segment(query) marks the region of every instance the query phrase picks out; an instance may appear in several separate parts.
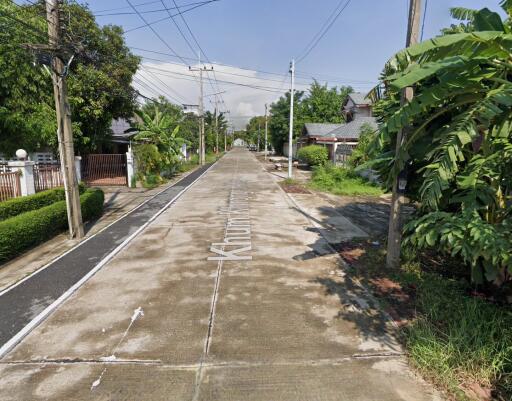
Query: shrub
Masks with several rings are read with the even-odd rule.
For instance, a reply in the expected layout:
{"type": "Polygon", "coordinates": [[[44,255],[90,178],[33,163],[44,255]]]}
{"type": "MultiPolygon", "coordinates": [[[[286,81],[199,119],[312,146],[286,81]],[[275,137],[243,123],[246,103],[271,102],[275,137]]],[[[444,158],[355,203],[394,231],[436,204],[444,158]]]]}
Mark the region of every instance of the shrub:
{"type": "Polygon", "coordinates": [[[297,154],[298,159],[305,162],[311,166],[316,166],[325,164],[328,160],[328,153],[327,148],[319,145],[310,145],[300,148],[297,154]]]}
{"type": "MultiPolygon", "coordinates": [[[[27,196],[14,198],[0,203],[0,221],[16,216],[22,213],[38,209],[52,204],[65,199],[65,195],[64,188],[55,188],[27,196]]],[[[85,192],[85,187],[80,184],[80,193],[85,192]]]]}
{"type": "MultiPolygon", "coordinates": [[[[50,205],[23,213],[0,222],[0,261],[5,261],[19,255],[24,251],[49,239],[68,228],[66,205],[65,201],[59,201],[50,205]]],[[[97,189],[89,189],[82,194],[80,198],[83,221],[94,219],[102,215],[103,209],[104,196],[103,191],[97,189]]]]}
{"type": "Polygon", "coordinates": [[[318,190],[325,191],[340,195],[346,195],[355,196],[360,195],[377,196],[383,193],[382,189],[376,185],[368,182],[363,178],[357,175],[353,170],[342,167],[338,167],[329,162],[324,165],[314,167],[311,182],[311,187],[318,190]]]}

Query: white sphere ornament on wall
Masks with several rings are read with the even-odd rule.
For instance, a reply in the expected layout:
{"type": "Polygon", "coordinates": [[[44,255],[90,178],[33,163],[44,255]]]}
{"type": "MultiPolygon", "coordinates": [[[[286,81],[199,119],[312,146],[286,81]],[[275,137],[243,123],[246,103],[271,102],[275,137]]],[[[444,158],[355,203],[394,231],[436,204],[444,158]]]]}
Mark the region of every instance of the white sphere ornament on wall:
{"type": "Polygon", "coordinates": [[[28,153],[23,149],[18,149],[15,154],[16,154],[16,157],[20,160],[26,160],[28,155],[28,153]]]}

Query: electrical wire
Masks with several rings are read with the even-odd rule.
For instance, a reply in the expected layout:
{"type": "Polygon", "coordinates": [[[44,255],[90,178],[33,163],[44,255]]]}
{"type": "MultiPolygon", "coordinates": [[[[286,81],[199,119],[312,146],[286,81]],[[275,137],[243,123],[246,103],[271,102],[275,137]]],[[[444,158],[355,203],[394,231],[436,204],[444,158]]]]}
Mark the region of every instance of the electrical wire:
{"type": "MultiPolygon", "coordinates": [[[[347,0],[346,2],[327,26],[324,24],[319,32],[323,32],[319,35],[321,36],[315,35],[317,39],[313,41],[312,45],[309,45],[303,50],[302,55],[297,58],[296,63],[298,63],[305,59],[318,44],[322,38],[323,38],[346,8],[350,4],[351,0],[347,0]]],[[[337,10],[344,0],[342,0],[338,6],[335,10],[337,10]]],[[[332,14],[328,19],[331,19],[332,14]]]]}
{"type": "MultiPolygon", "coordinates": [[[[97,11],[92,13],[97,17],[111,16],[130,15],[136,15],[136,13],[132,11],[112,13],[106,13],[101,11],[97,11]]],[[[150,10],[143,11],[139,10],[140,14],[144,14],[161,13],[162,11],[166,11],[166,9],[176,9],[176,7],[165,7],[167,8],[150,10]]],[[[198,5],[205,5],[211,1],[206,0],[204,1],[194,2],[192,3],[184,4],[179,7],[183,8],[198,5]]],[[[158,0],[155,2],[159,2],[162,0],[158,0]]],[[[124,8],[129,8],[128,6],[124,8]]],[[[219,1],[215,0],[213,1],[219,1]]]]}
{"type": "MultiPolygon", "coordinates": [[[[169,20],[171,17],[169,16],[150,22],[145,21],[145,24],[137,27],[126,30],[123,32],[127,33],[147,27],[151,27],[153,25],[163,21],[169,20]]],[[[191,11],[195,9],[219,0],[210,0],[202,4],[189,8],[188,9],[183,11],[183,13],[185,13],[191,11]]],[[[141,12],[137,11],[136,10],[136,14],[140,17],[142,17],[141,12]]],[[[172,16],[176,16],[179,14],[175,14],[172,16]]]]}

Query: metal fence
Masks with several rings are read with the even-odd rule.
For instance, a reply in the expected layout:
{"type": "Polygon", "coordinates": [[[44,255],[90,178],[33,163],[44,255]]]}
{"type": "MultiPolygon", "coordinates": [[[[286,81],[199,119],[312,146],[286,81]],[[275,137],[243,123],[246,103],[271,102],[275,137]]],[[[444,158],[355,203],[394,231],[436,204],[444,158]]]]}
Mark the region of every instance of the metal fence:
{"type": "Polygon", "coordinates": [[[11,172],[11,168],[8,166],[7,162],[0,162],[0,173],[4,173],[11,172]]]}
{"type": "Polygon", "coordinates": [[[64,184],[63,177],[61,172],[61,168],[60,164],[56,163],[39,163],[35,165],[33,170],[34,174],[34,179],[35,191],[38,192],[54,188],[63,186],[64,184]]]}
{"type": "Polygon", "coordinates": [[[0,172],[0,201],[4,201],[16,197],[21,196],[20,174],[17,172],[0,172]]]}
{"type": "Polygon", "coordinates": [[[88,185],[127,185],[127,166],[126,155],[122,154],[90,154],[83,157],[82,162],[82,178],[88,185]]]}

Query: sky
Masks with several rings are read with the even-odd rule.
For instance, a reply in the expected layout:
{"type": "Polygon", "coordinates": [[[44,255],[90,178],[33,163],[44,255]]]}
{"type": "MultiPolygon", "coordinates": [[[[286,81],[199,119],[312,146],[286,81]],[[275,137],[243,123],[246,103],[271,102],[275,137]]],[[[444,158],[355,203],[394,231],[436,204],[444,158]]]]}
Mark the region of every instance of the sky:
{"type": "MultiPolygon", "coordinates": [[[[201,55],[201,66],[212,67],[216,73],[204,73],[205,108],[213,111],[216,101],[220,110],[229,111],[230,119],[237,129],[243,127],[250,116],[264,114],[264,103],[270,103],[291,87],[288,72],[290,60],[301,56],[307,46],[339,4],[341,0],[219,0],[201,6],[173,18],[190,44],[184,39],[162,3],[168,8],[174,7],[174,1],[182,11],[195,5],[185,6],[200,0],[88,0],[88,5],[97,16],[98,24],[116,24],[124,27],[126,40],[134,53],[145,57],[134,84],[147,97],[163,95],[176,103],[197,104],[199,97],[198,72],[189,72],[189,65],[198,68],[198,49],[190,30],[207,57],[201,55]],[[129,3],[133,4],[139,12],[155,10],[161,11],[140,14],[149,22],[165,19],[152,25],[154,32],[149,27],[128,31],[145,24],[139,16],[135,14],[129,3]],[[259,86],[259,89],[232,84],[259,86]],[[149,50],[166,54],[151,53],[140,49],[149,50]],[[169,56],[176,53],[181,58],[169,56]],[[224,92],[219,95],[209,96],[218,92],[224,92]],[[215,76],[217,83],[212,82],[215,76]]],[[[297,64],[297,89],[307,89],[312,77],[331,86],[349,85],[358,91],[366,92],[377,83],[379,74],[386,61],[405,45],[408,0],[351,0],[310,54],[297,64]]],[[[434,36],[451,23],[449,8],[456,6],[499,10],[499,0],[428,0],[423,27],[423,39],[434,36]]],[[[170,9],[172,15],[177,11],[170,9]]]]}

